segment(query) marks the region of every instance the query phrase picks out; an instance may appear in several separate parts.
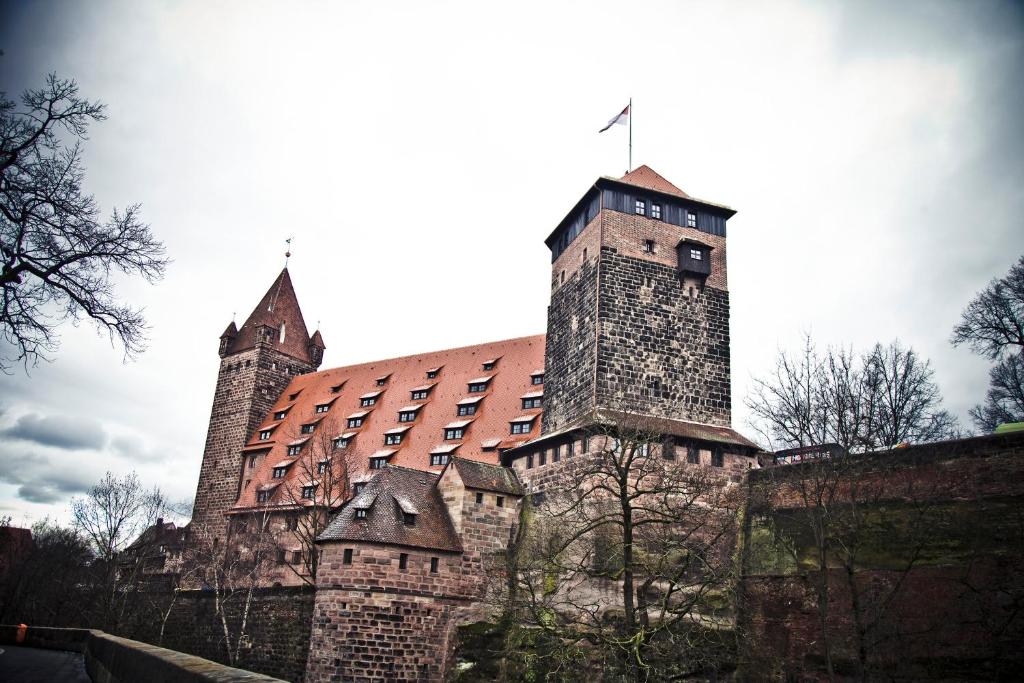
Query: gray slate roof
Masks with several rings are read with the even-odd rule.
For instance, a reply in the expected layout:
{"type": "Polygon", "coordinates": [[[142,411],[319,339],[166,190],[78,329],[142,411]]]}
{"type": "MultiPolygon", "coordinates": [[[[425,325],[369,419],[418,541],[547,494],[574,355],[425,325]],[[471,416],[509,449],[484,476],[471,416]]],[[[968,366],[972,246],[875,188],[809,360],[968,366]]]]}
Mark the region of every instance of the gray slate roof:
{"type": "Polygon", "coordinates": [[[524,494],[522,486],[512,468],[461,458],[453,458],[452,463],[467,488],[503,493],[511,495],[520,496],[524,494]]]}
{"type": "Polygon", "coordinates": [[[391,465],[386,465],[369,481],[363,491],[341,509],[318,539],[319,542],[335,542],[354,541],[406,546],[446,551],[461,552],[462,547],[442,498],[436,486],[438,475],[428,472],[391,465]],[[416,511],[415,525],[408,525],[403,522],[402,508],[416,511]],[[365,507],[368,511],[365,519],[355,519],[356,507],[365,507]]]}

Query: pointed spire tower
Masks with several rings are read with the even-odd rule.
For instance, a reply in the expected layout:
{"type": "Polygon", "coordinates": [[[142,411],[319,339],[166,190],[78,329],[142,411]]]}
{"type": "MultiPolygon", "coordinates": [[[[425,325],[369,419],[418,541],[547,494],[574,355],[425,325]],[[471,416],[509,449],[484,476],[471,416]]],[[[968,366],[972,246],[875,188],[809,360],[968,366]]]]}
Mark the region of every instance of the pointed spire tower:
{"type": "Polygon", "coordinates": [[[219,354],[221,360],[193,513],[193,525],[202,526],[214,538],[224,539],[226,526],[224,513],[235,501],[243,484],[241,448],[294,376],[314,371],[321,365],[325,346],[320,331],[309,336],[287,266],[276,278],[258,304],[239,329],[233,320],[220,337],[219,354]]]}

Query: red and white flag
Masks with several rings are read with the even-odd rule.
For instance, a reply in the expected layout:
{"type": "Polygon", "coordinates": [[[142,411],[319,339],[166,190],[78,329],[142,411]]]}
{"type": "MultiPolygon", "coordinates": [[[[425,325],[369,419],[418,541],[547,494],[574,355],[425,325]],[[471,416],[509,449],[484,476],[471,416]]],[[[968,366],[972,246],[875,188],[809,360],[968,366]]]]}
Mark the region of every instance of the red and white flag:
{"type": "Polygon", "coordinates": [[[630,105],[627,105],[623,110],[609,121],[606,126],[601,129],[598,133],[608,130],[613,125],[627,125],[628,123],[630,112],[630,105]]]}

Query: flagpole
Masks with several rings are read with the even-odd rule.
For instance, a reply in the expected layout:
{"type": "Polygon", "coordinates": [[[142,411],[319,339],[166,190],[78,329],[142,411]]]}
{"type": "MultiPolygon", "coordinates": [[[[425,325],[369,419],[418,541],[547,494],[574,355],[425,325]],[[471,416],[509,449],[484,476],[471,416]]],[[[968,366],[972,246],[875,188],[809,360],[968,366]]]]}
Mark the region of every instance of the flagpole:
{"type": "Polygon", "coordinates": [[[633,118],[632,99],[630,96],[629,103],[629,152],[627,173],[631,172],[632,166],[632,126],[633,118]]]}

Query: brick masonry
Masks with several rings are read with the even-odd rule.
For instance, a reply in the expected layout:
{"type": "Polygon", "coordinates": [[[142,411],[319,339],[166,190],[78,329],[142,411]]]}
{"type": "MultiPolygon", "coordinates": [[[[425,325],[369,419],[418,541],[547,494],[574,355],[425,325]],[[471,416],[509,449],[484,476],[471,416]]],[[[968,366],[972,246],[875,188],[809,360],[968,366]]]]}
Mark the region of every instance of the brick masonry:
{"type": "Polygon", "coordinates": [[[241,451],[247,440],[271,409],[294,375],[310,372],[316,368],[277,351],[269,342],[261,342],[254,348],[226,356],[221,360],[192,517],[192,524],[207,528],[214,538],[224,538],[226,527],[224,512],[234,504],[238,497],[243,460],[241,451]]]}

